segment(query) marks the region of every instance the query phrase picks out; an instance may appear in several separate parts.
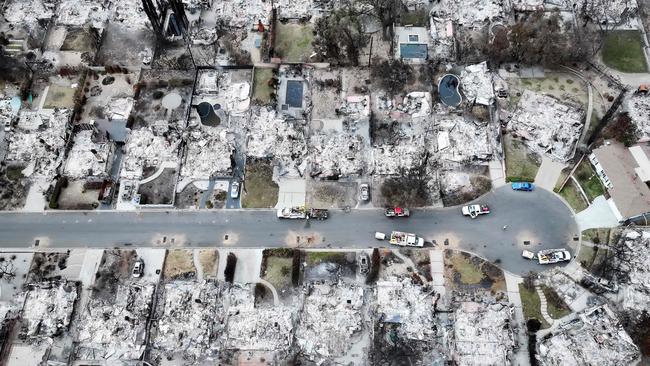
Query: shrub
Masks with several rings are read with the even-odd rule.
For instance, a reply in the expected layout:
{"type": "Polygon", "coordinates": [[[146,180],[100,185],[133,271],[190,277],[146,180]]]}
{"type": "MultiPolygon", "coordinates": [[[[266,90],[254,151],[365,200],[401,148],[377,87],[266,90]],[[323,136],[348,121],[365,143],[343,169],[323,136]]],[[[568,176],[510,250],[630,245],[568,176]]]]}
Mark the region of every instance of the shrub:
{"type": "Polygon", "coordinates": [[[301,256],[301,251],[296,249],[293,250],[292,271],[292,283],[294,286],[298,286],[300,278],[301,256]]]}
{"type": "Polygon", "coordinates": [[[378,277],[380,268],[381,261],[381,257],[379,253],[379,248],[374,248],[372,253],[371,260],[370,264],[371,266],[366,279],[366,284],[371,284],[375,283],[378,277]]]}
{"type": "Polygon", "coordinates": [[[231,252],[230,252],[227,257],[227,261],[225,270],[224,271],[224,276],[226,281],[230,283],[232,283],[234,279],[235,270],[236,268],[237,258],[235,254],[231,252]]]}

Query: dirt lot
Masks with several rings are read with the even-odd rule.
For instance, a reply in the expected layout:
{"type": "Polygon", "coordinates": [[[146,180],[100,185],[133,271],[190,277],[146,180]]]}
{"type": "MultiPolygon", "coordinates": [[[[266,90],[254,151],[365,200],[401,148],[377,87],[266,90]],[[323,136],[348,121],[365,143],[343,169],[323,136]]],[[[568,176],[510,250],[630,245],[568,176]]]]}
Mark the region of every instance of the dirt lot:
{"type": "Polygon", "coordinates": [[[180,193],[176,193],[175,202],[175,207],[182,209],[193,208],[198,208],[201,197],[203,191],[197,188],[192,184],[188,184],[180,193]]]}
{"type": "Polygon", "coordinates": [[[306,202],[309,207],[326,208],[343,208],[347,206],[351,207],[355,207],[357,203],[358,190],[358,186],[356,182],[335,182],[311,180],[307,182],[307,198],[306,202]]]}
{"type": "Polygon", "coordinates": [[[181,249],[168,250],[165,260],[165,263],[163,272],[163,276],[165,280],[189,278],[194,278],[196,275],[196,269],[193,262],[193,254],[191,250],[181,249]]]}
{"type": "Polygon", "coordinates": [[[541,164],[541,158],[537,155],[529,151],[523,142],[518,139],[514,138],[510,135],[504,135],[504,149],[506,165],[506,181],[524,181],[533,182],[536,176],[538,170],[541,164]]]}
{"type": "Polygon", "coordinates": [[[253,100],[259,102],[263,104],[269,104],[271,101],[271,94],[275,92],[275,89],[267,84],[274,75],[274,69],[268,68],[255,68],[254,76],[253,95],[253,100]]]}
{"type": "Polygon", "coordinates": [[[276,30],[276,38],[275,51],[277,56],[288,62],[302,62],[307,61],[310,55],[313,51],[311,43],[312,43],[313,37],[312,27],[309,25],[305,25],[289,23],[285,24],[278,22],[276,30]]]}
{"type": "Polygon", "coordinates": [[[114,301],[118,284],[122,281],[131,277],[131,270],[137,258],[137,254],[135,250],[120,250],[115,249],[104,251],[100,265],[95,276],[95,281],[93,287],[93,298],[102,298],[109,301],[114,301]]]}
{"type": "Polygon", "coordinates": [[[175,186],[176,186],[177,173],[176,169],[166,168],[162,171],[159,177],[148,183],[139,186],[138,192],[141,196],[140,201],[140,205],[168,205],[173,203],[175,186]]]}
{"type": "Polygon", "coordinates": [[[84,189],[84,181],[70,181],[66,187],[62,188],[58,201],[58,209],[67,210],[89,210],[97,208],[99,204],[98,198],[101,190],[91,189],[84,189]]]}

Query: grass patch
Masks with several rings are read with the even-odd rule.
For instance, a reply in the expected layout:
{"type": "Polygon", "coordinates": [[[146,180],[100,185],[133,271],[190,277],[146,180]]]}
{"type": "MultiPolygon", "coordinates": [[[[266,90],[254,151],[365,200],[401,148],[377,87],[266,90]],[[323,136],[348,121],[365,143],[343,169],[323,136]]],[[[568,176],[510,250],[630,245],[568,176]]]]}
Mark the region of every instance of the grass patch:
{"type": "Polygon", "coordinates": [[[483,278],[483,274],[480,268],[469,260],[469,258],[462,255],[452,255],[450,262],[453,267],[460,275],[460,281],[464,284],[470,285],[474,284],[478,284],[483,278]]]}
{"type": "Polygon", "coordinates": [[[608,228],[595,228],[591,229],[587,229],[582,232],[582,240],[590,242],[595,244],[599,244],[608,245],[610,242],[610,234],[611,230],[608,228]]]}
{"type": "Polygon", "coordinates": [[[266,270],[262,277],[272,284],[277,289],[290,286],[291,282],[292,267],[293,259],[290,257],[285,257],[269,256],[266,260],[266,270]]]}
{"type": "Polygon", "coordinates": [[[522,181],[533,182],[541,163],[538,156],[528,150],[524,143],[516,139],[509,135],[504,135],[504,145],[506,165],[506,181],[522,181]]]}
{"type": "Polygon", "coordinates": [[[575,212],[579,212],[587,208],[588,206],[575,184],[571,179],[559,193],[569,204],[573,208],[575,212]]]}
{"type": "Polygon", "coordinates": [[[245,180],[242,201],[243,208],[271,208],[275,206],[278,200],[279,187],[272,179],[273,173],[273,169],[269,161],[254,161],[246,164],[245,180]]]}
{"type": "Polygon", "coordinates": [[[277,21],[276,26],[276,31],[275,52],[278,57],[287,62],[303,62],[308,61],[309,56],[313,53],[312,45],[313,37],[313,31],[312,26],[295,24],[283,24],[277,21]]]}
{"type": "Polygon", "coordinates": [[[571,310],[567,304],[564,301],[557,293],[554,289],[546,286],[542,286],[542,290],[546,298],[547,302],[547,311],[549,316],[554,319],[560,319],[570,314],[571,310]]]}
{"type": "Polygon", "coordinates": [[[522,304],[522,308],[526,322],[531,319],[536,319],[541,322],[541,328],[545,329],[549,327],[549,325],[542,316],[540,307],[541,303],[540,299],[535,289],[530,290],[525,287],[521,282],[519,285],[519,292],[522,304]]]}
{"type": "Polygon", "coordinates": [[[72,108],[74,105],[74,96],[77,89],[65,86],[53,85],[49,85],[48,92],[44,103],[43,108],[47,109],[54,108],[72,108]]]}
{"type": "Polygon", "coordinates": [[[254,78],[253,95],[253,99],[262,103],[267,104],[271,102],[271,94],[274,92],[274,88],[269,85],[269,81],[273,76],[273,69],[267,68],[255,68],[254,78]]]}
{"type": "Polygon", "coordinates": [[[604,264],[607,259],[608,255],[608,250],[603,248],[598,247],[594,247],[583,245],[580,248],[578,255],[576,259],[581,266],[592,273],[599,276],[604,264]]]}
{"type": "Polygon", "coordinates": [[[603,187],[599,178],[594,170],[588,160],[584,159],[582,161],[574,173],[574,175],[578,181],[580,185],[585,192],[590,201],[592,201],[597,197],[605,193],[604,187],[603,187]]]}
{"type": "Polygon", "coordinates": [[[572,169],[568,167],[562,170],[554,187],[554,192],[558,193],[560,192],[560,188],[565,179],[567,178],[572,169]]]}
{"type": "Polygon", "coordinates": [[[346,264],[346,252],[328,252],[310,251],[306,253],[306,261],[308,265],[315,265],[326,262],[329,262],[341,264],[346,264]]]}
{"type": "Polygon", "coordinates": [[[619,71],[631,73],[640,73],[648,71],[643,51],[643,46],[640,32],[636,30],[623,30],[621,31],[610,31],[605,37],[602,53],[603,62],[608,66],[619,71]]]}
{"type": "Polygon", "coordinates": [[[8,180],[16,181],[21,179],[25,176],[22,174],[22,170],[26,167],[20,166],[9,166],[6,168],[6,172],[5,174],[8,180]]]}
{"type": "Polygon", "coordinates": [[[181,277],[193,277],[196,272],[196,268],[194,267],[192,251],[183,249],[175,249],[173,250],[169,250],[166,255],[163,273],[165,279],[173,279],[181,277]]]}
{"type": "Polygon", "coordinates": [[[416,10],[404,12],[400,15],[400,22],[402,26],[410,25],[417,27],[425,27],[429,25],[429,16],[428,12],[424,9],[419,9],[421,10],[416,10]]]}
{"type": "Polygon", "coordinates": [[[218,253],[216,249],[204,249],[199,251],[199,262],[203,271],[204,277],[216,277],[217,273],[218,261],[218,253]]]}

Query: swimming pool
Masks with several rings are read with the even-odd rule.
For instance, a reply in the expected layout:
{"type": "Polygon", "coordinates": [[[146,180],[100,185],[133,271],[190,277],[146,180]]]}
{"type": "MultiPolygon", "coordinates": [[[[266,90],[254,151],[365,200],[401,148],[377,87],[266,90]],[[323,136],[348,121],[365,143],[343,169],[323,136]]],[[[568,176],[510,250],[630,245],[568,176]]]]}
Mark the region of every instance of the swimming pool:
{"type": "Polygon", "coordinates": [[[454,107],[458,106],[461,102],[462,98],[459,92],[459,78],[455,75],[451,74],[447,74],[442,77],[439,83],[438,88],[440,99],[443,103],[449,106],[454,107]]]}

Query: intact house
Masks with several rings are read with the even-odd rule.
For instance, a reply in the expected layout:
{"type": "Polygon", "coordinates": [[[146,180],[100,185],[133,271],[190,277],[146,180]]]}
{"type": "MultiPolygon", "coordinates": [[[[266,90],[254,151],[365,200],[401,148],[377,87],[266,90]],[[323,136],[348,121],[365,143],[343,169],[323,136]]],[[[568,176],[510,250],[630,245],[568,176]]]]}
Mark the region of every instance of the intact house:
{"type": "Polygon", "coordinates": [[[607,201],[619,221],[632,220],[639,218],[650,211],[650,190],[649,186],[650,178],[650,146],[646,143],[635,145],[629,148],[615,141],[607,141],[602,146],[596,149],[588,157],[602,182],[607,189],[610,197],[607,201]]]}

